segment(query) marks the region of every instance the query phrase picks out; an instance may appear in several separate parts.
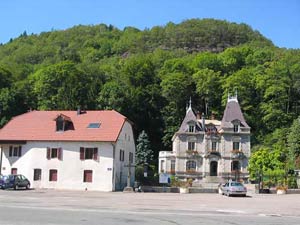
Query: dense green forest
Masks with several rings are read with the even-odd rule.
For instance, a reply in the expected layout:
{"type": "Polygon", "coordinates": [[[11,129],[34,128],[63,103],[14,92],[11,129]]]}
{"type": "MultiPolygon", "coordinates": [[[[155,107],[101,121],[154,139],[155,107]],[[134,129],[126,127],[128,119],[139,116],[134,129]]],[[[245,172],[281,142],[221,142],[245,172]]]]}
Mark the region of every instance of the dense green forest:
{"type": "MultiPolygon", "coordinates": [[[[159,150],[171,150],[171,137],[178,128],[185,114],[186,104],[191,95],[195,111],[206,112],[208,117],[212,114],[221,119],[228,93],[237,90],[239,101],[248,123],[252,129],[252,140],[253,152],[263,148],[272,153],[276,149],[284,150],[289,148],[288,136],[293,123],[300,114],[300,49],[282,49],[274,46],[272,42],[247,25],[211,19],[190,19],[179,24],[169,23],[164,26],[157,26],[150,29],[140,30],[133,27],[127,27],[121,30],[111,25],[77,26],[66,30],[46,32],[29,35],[25,32],[15,39],[11,39],[9,43],[0,45],[0,126],[2,126],[12,117],[32,109],[47,110],[63,109],[76,110],[79,106],[83,109],[115,109],[134,122],[136,137],[143,129],[148,134],[156,157],[159,150]]],[[[285,159],[292,155],[286,152],[285,159]]]]}

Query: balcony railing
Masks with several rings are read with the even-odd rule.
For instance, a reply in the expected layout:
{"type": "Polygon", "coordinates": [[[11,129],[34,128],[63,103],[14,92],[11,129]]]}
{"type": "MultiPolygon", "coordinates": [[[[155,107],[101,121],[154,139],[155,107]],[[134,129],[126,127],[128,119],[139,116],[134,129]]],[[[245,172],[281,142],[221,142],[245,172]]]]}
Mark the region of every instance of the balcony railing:
{"type": "Polygon", "coordinates": [[[196,155],[198,154],[198,151],[194,150],[186,150],[186,152],[187,154],[196,155]]]}
{"type": "Polygon", "coordinates": [[[238,158],[243,158],[244,156],[244,154],[242,150],[235,150],[235,149],[231,151],[231,157],[235,159],[238,158]]]}

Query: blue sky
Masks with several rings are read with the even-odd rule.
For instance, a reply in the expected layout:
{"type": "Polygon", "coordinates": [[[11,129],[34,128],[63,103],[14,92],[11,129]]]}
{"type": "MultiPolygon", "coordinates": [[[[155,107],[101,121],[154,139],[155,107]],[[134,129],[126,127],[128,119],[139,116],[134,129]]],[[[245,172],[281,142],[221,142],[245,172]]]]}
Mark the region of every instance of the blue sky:
{"type": "Polygon", "coordinates": [[[242,23],[246,23],[272,41],[276,46],[288,48],[300,48],[300,0],[147,0],[104,0],[25,0],[2,0],[0,8],[0,43],[5,43],[11,38],[17,37],[25,31],[29,34],[33,33],[37,34],[41,32],[46,31],[66,29],[79,24],[86,25],[90,25],[102,23],[111,24],[121,29],[127,26],[133,26],[143,30],[145,28],[150,28],[157,25],[164,25],[170,21],[175,23],[179,23],[184,20],[194,18],[208,18],[223,19],[231,22],[242,23]]]}

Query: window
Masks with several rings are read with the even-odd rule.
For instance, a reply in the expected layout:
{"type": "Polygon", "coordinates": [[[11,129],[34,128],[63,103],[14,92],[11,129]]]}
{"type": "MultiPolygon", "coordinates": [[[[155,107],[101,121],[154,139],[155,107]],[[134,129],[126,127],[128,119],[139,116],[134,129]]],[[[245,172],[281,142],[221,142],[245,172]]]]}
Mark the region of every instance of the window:
{"type": "Polygon", "coordinates": [[[217,149],[217,144],[214,140],[212,143],[212,151],[216,151],[217,149]]]}
{"type": "Polygon", "coordinates": [[[160,167],[160,172],[162,172],[162,174],[165,170],[165,161],[163,160],[161,160],[160,167]]]}
{"type": "Polygon", "coordinates": [[[88,148],[80,147],[80,160],[87,160],[91,159],[95,160],[99,160],[98,155],[98,148],[88,148]]]}
{"type": "Polygon", "coordinates": [[[131,152],[129,152],[129,162],[132,163],[133,163],[133,153],[131,152]]]}
{"type": "Polygon", "coordinates": [[[238,151],[239,149],[240,143],[238,142],[233,142],[233,150],[234,150],[238,151]]]}
{"type": "Polygon", "coordinates": [[[196,170],[196,162],[194,161],[187,161],[186,164],[186,170],[190,171],[193,170],[193,171],[196,170]]]}
{"type": "Polygon", "coordinates": [[[238,124],[234,124],[234,132],[237,133],[239,132],[239,125],[238,124]]]}
{"type": "Polygon", "coordinates": [[[195,126],[193,125],[189,125],[189,132],[195,132],[195,126]]]}
{"type": "Polygon", "coordinates": [[[188,150],[195,150],[195,142],[188,142],[188,150]]]}
{"type": "Polygon", "coordinates": [[[232,171],[239,171],[241,169],[240,162],[238,161],[232,161],[232,171]]]}
{"type": "Polygon", "coordinates": [[[49,160],[55,158],[56,158],[60,160],[62,159],[62,148],[53,148],[47,147],[47,159],[49,160]]]}
{"type": "Polygon", "coordinates": [[[175,160],[171,160],[171,171],[175,171],[175,160]]]}
{"type": "Polygon", "coordinates": [[[100,128],[100,123],[90,123],[87,128],[100,128]]]}
{"type": "Polygon", "coordinates": [[[85,159],[93,159],[94,149],[92,148],[86,148],[85,151],[84,155],[85,159]]]}
{"type": "Polygon", "coordinates": [[[51,151],[51,158],[57,158],[57,150],[59,149],[55,148],[52,148],[51,151]]]}
{"type": "Polygon", "coordinates": [[[56,131],[60,132],[58,131],[64,131],[64,120],[61,116],[57,118],[56,123],[56,131]]]}
{"type": "Polygon", "coordinates": [[[21,157],[22,155],[22,146],[9,146],[9,157],[21,157]]]}
{"type": "Polygon", "coordinates": [[[91,183],[92,181],[93,175],[93,171],[91,170],[84,170],[83,181],[84,182],[91,183]]]}
{"type": "Polygon", "coordinates": [[[57,181],[57,170],[52,169],[50,170],[49,171],[49,181],[57,181]]]}
{"type": "Polygon", "coordinates": [[[120,158],[119,156],[120,160],[120,161],[124,161],[124,153],[125,151],[121,149],[120,150],[120,158]]]}
{"type": "Polygon", "coordinates": [[[72,121],[70,117],[69,117],[65,115],[61,114],[55,119],[56,123],[56,130],[57,132],[61,132],[69,130],[74,130],[74,126],[72,121]]]}
{"type": "Polygon", "coordinates": [[[41,169],[34,169],[34,175],[33,180],[36,181],[41,180],[41,169]]]}

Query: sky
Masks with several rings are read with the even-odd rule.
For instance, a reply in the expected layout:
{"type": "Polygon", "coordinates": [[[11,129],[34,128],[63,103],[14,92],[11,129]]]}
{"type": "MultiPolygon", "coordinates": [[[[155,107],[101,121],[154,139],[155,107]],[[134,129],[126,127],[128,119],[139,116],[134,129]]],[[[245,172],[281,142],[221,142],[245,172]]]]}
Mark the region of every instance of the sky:
{"type": "Polygon", "coordinates": [[[29,34],[33,33],[38,34],[46,31],[67,29],[76,25],[94,25],[102,23],[122,29],[127,26],[132,26],[142,30],[156,26],[165,26],[168,22],[179,23],[187,19],[198,18],[211,18],[224,20],[237,23],[246,23],[272,41],[276,46],[286,48],[300,48],[300,0],[122,0],[27,0],[1,0],[0,11],[0,43],[7,43],[11,38],[15,38],[25,31],[29,34]]]}

